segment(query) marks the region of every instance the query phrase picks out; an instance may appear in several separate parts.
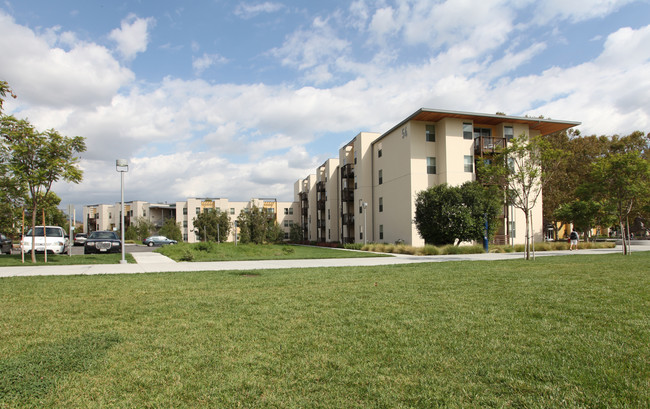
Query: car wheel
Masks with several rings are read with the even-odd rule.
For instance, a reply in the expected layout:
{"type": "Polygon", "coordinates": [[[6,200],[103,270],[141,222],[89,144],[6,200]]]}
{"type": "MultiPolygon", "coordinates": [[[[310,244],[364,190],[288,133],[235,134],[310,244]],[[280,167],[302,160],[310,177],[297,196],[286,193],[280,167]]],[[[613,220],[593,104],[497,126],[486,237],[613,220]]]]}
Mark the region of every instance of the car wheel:
{"type": "Polygon", "coordinates": [[[149,242],[147,245],[150,247],[151,247],[155,244],[153,242],[149,242]]]}

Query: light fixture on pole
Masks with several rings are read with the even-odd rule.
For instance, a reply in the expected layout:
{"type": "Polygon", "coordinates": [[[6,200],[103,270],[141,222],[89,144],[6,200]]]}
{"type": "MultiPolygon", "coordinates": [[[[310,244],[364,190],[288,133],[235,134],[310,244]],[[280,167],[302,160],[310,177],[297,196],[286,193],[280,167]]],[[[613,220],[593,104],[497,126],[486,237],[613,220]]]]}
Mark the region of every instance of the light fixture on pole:
{"type": "Polygon", "coordinates": [[[125,256],[125,239],[124,216],[124,173],[128,172],[128,163],[126,159],[116,159],[116,171],[121,172],[121,236],[121,243],[122,257],[120,261],[121,265],[126,263],[125,256]]]}
{"type": "Polygon", "coordinates": [[[367,242],[367,209],[366,211],[368,204],[367,202],[363,202],[364,221],[364,235],[363,233],[364,241],[364,246],[367,242]]]}

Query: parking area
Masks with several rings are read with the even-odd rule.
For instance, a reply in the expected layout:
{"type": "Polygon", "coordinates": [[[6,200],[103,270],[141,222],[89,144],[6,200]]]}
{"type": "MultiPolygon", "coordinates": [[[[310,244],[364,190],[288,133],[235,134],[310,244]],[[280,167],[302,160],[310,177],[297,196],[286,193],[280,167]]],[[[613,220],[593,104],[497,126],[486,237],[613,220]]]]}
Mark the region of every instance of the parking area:
{"type": "MultiPolygon", "coordinates": [[[[127,244],[125,248],[126,253],[152,252],[159,247],[150,247],[140,244],[127,244]]],[[[84,255],[84,246],[72,246],[72,255],[84,255]]],[[[20,250],[14,247],[11,254],[20,254],[20,250]]]]}

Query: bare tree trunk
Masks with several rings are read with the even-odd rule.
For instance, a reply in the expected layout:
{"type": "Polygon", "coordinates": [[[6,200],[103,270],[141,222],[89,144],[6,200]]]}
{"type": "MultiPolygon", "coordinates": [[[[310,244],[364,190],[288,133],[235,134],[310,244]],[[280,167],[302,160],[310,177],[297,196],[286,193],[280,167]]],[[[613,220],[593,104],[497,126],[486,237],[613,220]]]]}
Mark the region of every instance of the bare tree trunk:
{"type": "Polygon", "coordinates": [[[35,238],[36,217],[37,209],[35,205],[32,210],[32,221],[31,226],[32,234],[31,239],[32,243],[31,248],[31,255],[32,263],[36,263],[35,250],[35,238]]]}
{"type": "Polygon", "coordinates": [[[621,230],[621,233],[623,254],[626,255],[628,254],[627,247],[627,242],[625,236],[625,232],[624,225],[622,219],[619,219],[619,226],[621,230]]]}
{"type": "Polygon", "coordinates": [[[530,230],[530,224],[529,213],[527,209],[525,212],[524,210],[525,216],[526,231],[525,242],[525,259],[528,260],[530,259],[530,238],[529,234],[530,230]]]}

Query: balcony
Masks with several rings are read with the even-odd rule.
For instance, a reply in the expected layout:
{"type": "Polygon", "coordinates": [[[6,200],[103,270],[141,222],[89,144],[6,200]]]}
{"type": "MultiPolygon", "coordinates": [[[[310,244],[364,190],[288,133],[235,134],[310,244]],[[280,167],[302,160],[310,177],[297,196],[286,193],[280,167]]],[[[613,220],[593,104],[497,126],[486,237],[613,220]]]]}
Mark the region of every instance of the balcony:
{"type": "Polygon", "coordinates": [[[317,192],[325,192],[325,183],[321,181],[322,182],[317,182],[316,187],[317,192]]]}
{"type": "Polygon", "coordinates": [[[506,145],[506,138],[488,137],[478,137],[474,139],[474,149],[475,155],[481,156],[485,154],[493,154],[504,149],[506,145]]]}
{"type": "Polygon", "coordinates": [[[325,229],[326,225],[326,221],[324,220],[318,220],[317,223],[317,228],[320,229],[325,229]]]}
{"type": "Polygon", "coordinates": [[[317,210],[319,210],[324,211],[326,207],[326,204],[324,200],[322,201],[318,201],[317,204],[317,210]]]}
{"type": "Polygon", "coordinates": [[[354,178],[354,169],[351,164],[348,164],[341,167],[341,177],[342,179],[349,178],[354,178]]]}
{"type": "Polygon", "coordinates": [[[341,192],[341,201],[344,202],[353,202],[354,200],[354,193],[353,189],[349,188],[343,188],[341,192]]]}
{"type": "Polygon", "coordinates": [[[352,214],[343,214],[342,217],[342,224],[345,225],[354,225],[354,215],[352,214]]]}

